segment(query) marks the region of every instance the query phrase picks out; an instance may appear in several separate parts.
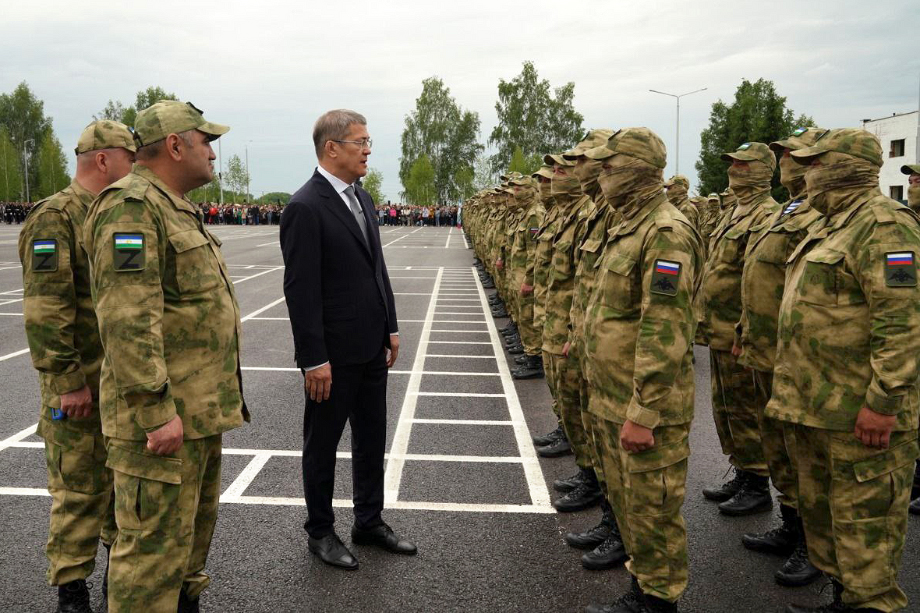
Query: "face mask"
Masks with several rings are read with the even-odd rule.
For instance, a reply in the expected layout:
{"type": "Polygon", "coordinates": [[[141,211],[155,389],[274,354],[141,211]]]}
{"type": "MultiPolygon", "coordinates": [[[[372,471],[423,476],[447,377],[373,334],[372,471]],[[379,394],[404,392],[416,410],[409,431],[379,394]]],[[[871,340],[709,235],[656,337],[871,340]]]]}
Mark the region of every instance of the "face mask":
{"type": "Polygon", "coordinates": [[[547,205],[552,202],[551,182],[541,182],[539,185],[540,197],[544,204],[547,205]]]}
{"type": "Polygon", "coordinates": [[[668,199],[670,203],[676,206],[680,203],[685,199],[687,195],[687,191],[684,187],[679,185],[675,185],[667,189],[666,194],[668,199]]]}
{"type": "Polygon", "coordinates": [[[574,167],[574,174],[579,180],[582,192],[589,194],[594,193],[598,187],[597,180],[603,164],[600,160],[586,159],[585,161],[581,161],[574,167]]]}
{"type": "Polygon", "coordinates": [[[780,182],[789,192],[791,198],[800,198],[804,196],[806,191],[805,176],[808,167],[797,163],[791,156],[783,156],[779,159],[780,173],[780,182]]]}
{"type": "Polygon", "coordinates": [[[661,170],[635,158],[624,155],[616,155],[606,161],[606,165],[611,168],[603,168],[598,180],[605,197],[612,207],[622,208],[632,203],[645,200],[660,193],[661,187],[661,170]]]}
{"type": "Polygon", "coordinates": [[[553,196],[573,196],[581,193],[581,184],[577,177],[572,174],[572,169],[567,167],[566,171],[568,174],[564,175],[558,174],[554,174],[551,183],[551,192],[553,196]]]}
{"type": "Polygon", "coordinates": [[[908,191],[908,206],[914,210],[920,213],[920,184],[914,184],[909,186],[908,191]]]}
{"type": "Polygon", "coordinates": [[[808,166],[805,175],[806,187],[810,205],[826,216],[831,216],[852,204],[851,197],[873,187],[877,187],[879,168],[865,160],[834,152],[821,155],[819,165],[808,166]]]}

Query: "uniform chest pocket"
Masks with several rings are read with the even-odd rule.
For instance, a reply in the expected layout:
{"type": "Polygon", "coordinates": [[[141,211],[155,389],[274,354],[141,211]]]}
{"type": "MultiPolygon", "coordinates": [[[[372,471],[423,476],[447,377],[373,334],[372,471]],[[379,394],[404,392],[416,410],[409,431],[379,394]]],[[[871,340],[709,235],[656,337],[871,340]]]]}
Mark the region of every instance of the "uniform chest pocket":
{"type": "Polygon", "coordinates": [[[208,238],[198,230],[189,230],[176,233],[168,237],[169,244],[175,252],[176,272],[176,280],[179,291],[183,294],[191,294],[205,292],[216,288],[221,282],[220,274],[208,238]]]}
{"type": "Polygon", "coordinates": [[[789,255],[790,239],[790,235],[779,232],[768,232],[755,247],[751,247],[753,255],[757,261],[774,265],[780,268],[783,268],[789,255]]]}
{"type": "Polygon", "coordinates": [[[742,238],[745,234],[744,230],[736,227],[726,232],[718,241],[718,246],[720,261],[727,264],[733,264],[740,265],[743,255],[743,251],[741,246],[742,238]]]}
{"type": "Polygon", "coordinates": [[[821,250],[805,255],[804,269],[799,285],[799,297],[804,302],[826,306],[838,306],[838,297],[841,293],[844,277],[845,253],[827,250],[821,250]]]}
{"type": "Polygon", "coordinates": [[[633,299],[634,288],[633,271],[637,260],[626,254],[614,253],[603,264],[604,271],[601,283],[601,288],[606,306],[617,311],[627,311],[636,303],[633,299]]]}

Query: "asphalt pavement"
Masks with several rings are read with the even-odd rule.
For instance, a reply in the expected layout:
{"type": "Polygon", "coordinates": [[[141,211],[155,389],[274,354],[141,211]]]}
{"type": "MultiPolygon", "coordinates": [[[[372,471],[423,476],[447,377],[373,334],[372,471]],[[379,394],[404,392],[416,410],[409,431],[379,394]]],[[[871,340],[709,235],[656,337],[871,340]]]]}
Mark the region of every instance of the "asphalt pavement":
{"type": "MultiPolygon", "coordinates": [[[[389,378],[385,521],[420,547],[418,557],[392,556],[368,547],[352,547],[362,567],[350,573],[325,566],[307,552],[300,467],[303,398],[302,379],[294,365],[292,341],[282,287],[283,270],[276,226],[213,226],[234,280],[243,318],[243,367],[245,395],[254,421],[225,435],[220,514],[207,567],[213,582],[202,598],[202,612],[538,612],[579,611],[591,601],[611,601],[630,584],[625,568],[596,573],[582,569],[579,552],[564,545],[563,534],[597,524],[598,509],[563,515],[552,509],[552,480],[575,473],[574,458],[538,459],[529,437],[555,428],[546,380],[514,381],[498,330],[508,322],[490,317],[486,297],[472,266],[473,254],[457,228],[379,228],[400,319],[401,351],[389,378]]],[[[0,225],[0,593],[0,611],[54,611],[57,592],[46,584],[44,549],[50,508],[41,440],[33,433],[39,410],[38,382],[28,356],[22,317],[22,279],[16,248],[19,226],[0,225]]],[[[831,598],[823,580],[805,589],[777,587],[772,576],[783,560],[746,551],[739,542],[743,532],[764,530],[776,522],[776,512],[745,518],[726,518],[699,494],[702,487],[721,481],[727,470],[712,423],[707,350],[696,347],[696,409],[684,516],[689,538],[690,585],[680,605],[683,612],[779,612],[791,601],[815,605],[831,598]]],[[[337,530],[347,544],[352,521],[350,439],[347,429],[339,449],[336,486],[337,530]]],[[[920,518],[912,517],[900,579],[914,610],[920,611],[920,518]]],[[[101,548],[92,592],[96,611],[104,611],[100,590],[104,562],[101,548]]]]}

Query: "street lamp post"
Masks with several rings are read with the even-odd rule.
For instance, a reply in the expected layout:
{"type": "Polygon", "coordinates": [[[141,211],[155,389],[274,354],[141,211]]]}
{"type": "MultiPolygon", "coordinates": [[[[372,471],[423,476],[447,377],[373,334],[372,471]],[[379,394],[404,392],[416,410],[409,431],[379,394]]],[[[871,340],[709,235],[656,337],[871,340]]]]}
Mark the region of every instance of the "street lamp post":
{"type": "Polygon", "coordinates": [[[707,90],[709,88],[703,88],[686,93],[677,95],[653,89],[648,90],[651,92],[672,97],[676,99],[676,129],[675,174],[679,174],[679,145],[680,123],[680,98],[707,90]]]}
{"type": "Polygon", "coordinates": [[[34,145],[34,139],[29,139],[23,142],[23,156],[25,171],[25,194],[27,203],[31,202],[30,197],[29,174],[29,160],[31,156],[31,150],[30,152],[31,145],[34,145]]]}

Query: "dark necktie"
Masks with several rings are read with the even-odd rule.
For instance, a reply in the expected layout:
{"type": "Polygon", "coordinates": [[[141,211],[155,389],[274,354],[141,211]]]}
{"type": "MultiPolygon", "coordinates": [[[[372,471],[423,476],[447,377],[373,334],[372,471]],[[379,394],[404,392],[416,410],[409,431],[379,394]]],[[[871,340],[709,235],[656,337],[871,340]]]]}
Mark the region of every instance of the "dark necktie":
{"type": "Polygon", "coordinates": [[[349,185],[344,191],[349,203],[349,207],[354,216],[364,238],[366,244],[369,246],[369,240],[366,220],[360,204],[357,199],[353,185],[349,185]]]}

